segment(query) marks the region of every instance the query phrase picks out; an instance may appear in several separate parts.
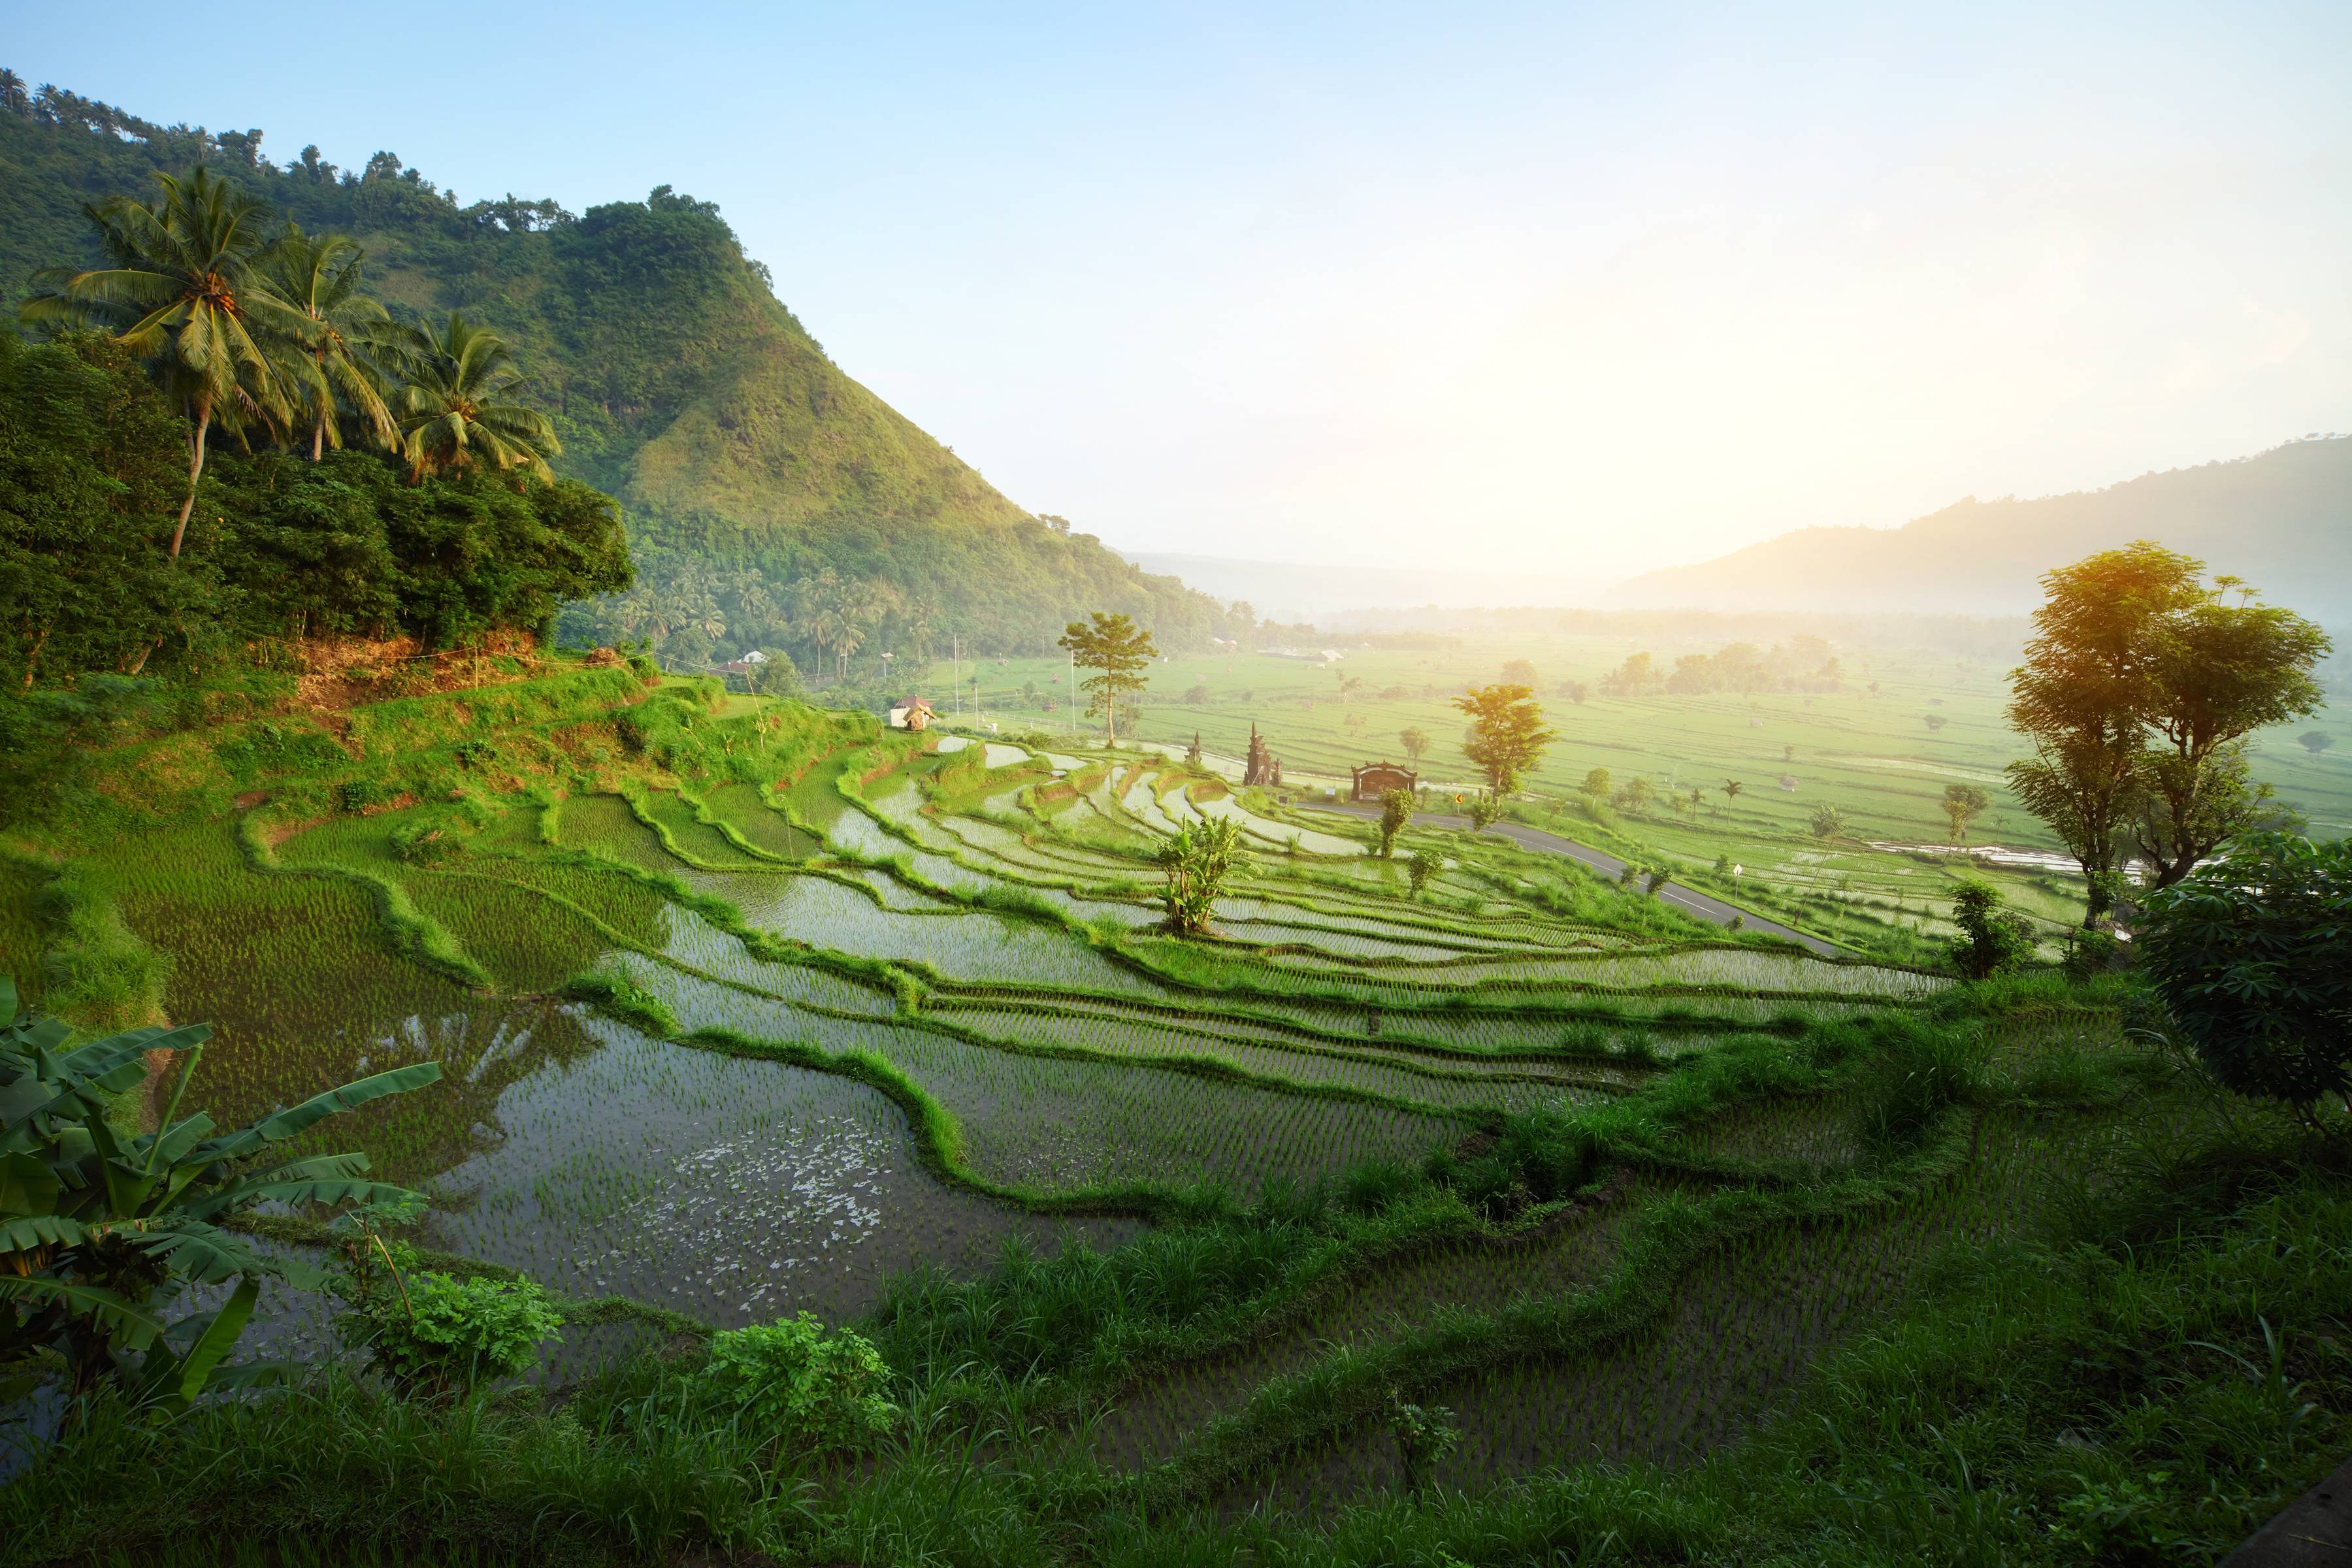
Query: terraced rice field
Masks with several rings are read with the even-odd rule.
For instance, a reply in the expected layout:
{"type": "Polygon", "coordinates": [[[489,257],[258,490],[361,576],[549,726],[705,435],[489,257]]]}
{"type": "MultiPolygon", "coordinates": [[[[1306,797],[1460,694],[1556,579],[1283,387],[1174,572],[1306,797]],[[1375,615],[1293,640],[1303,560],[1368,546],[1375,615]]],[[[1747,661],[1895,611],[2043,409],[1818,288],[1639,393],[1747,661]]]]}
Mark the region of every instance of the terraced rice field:
{"type": "MultiPolygon", "coordinates": [[[[1674,1215],[1739,1193],[1790,1191],[1871,1166],[1850,1084],[1744,1096],[1675,1126],[1642,1121],[1660,1087],[1722,1053],[1921,1006],[1941,981],[1737,935],[1502,844],[1442,835],[1448,869],[1419,896],[1362,843],[1281,820],[1282,803],[1212,785],[1167,759],[982,743],[803,757],[784,782],[587,789],[484,815],[453,852],[404,858],[402,828],[427,807],[299,826],[220,823],[114,856],[125,922],[173,957],[170,1010],[218,1026],[207,1070],[216,1114],[242,1118],[374,1068],[431,1057],[447,1071],[434,1089],[371,1106],[341,1129],[434,1200],[420,1242],[530,1273],[572,1297],[615,1296],[725,1327],[798,1310],[850,1319],[922,1270],[983,1271],[1005,1247],[1116,1247],[1190,1204],[1243,1204],[1481,1158],[1513,1118],[1624,1114],[1630,1142],[1557,1194],[1501,1191],[1343,1258],[1202,1352],[1142,1363],[1083,1399],[1077,1447],[1108,1470],[1182,1474],[1194,1501],[1308,1507],[1395,1480],[1393,1443],[1342,1388],[1357,1358],[1430,1353],[1424,1395],[1456,1410],[1465,1436],[1444,1475],[1467,1486],[1577,1458],[1681,1462],[1727,1440],[1946,1243],[2020,1224],[2053,1134],[2022,1121],[1988,1127],[1965,1162],[1906,1193],[1787,1221],[1676,1263],[1671,1304],[1629,1329],[1579,1341],[1577,1304],[1606,1295],[1674,1215]],[[1251,850],[1205,941],[1169,934],[1157,902],[1159,842],[1202,816],[1239,822],[1251,850]],[[1260,1441],[1321,1380],[1337,1379],[1322,1424],[1260,1441]],[[1487,1359],[1436,1352],[1502,1323],[1487,1359]]],[[[2065,1019],[2021,1036],[2025,1055],[2114,1048],[2112,1026],[2065,1019]]],[[[0,928],[29,924],[32,893],[0,879],[0,928]]]]}

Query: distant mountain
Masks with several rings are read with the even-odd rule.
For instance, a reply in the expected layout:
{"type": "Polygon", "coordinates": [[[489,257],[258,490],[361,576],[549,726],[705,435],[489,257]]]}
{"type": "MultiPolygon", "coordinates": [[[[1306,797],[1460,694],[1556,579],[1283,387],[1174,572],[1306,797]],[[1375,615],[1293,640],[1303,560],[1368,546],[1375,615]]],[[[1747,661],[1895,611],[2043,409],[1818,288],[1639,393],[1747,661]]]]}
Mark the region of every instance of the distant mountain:
{"type": "Polygon", "coordinates": [[[1121,551],[1125,558],[1147,572],[1174,575],[1219,599],[1246,601],[1261,617],[1287,622],[1331,618],[1360,611],[1433,606],[1451,609],[1497,606],[1559,605],[1592,603],[1597,585],[1592,580],[1500,570],[1483,572],[1275,562],[1168,552],[1121,551]]]}
{"type": "Polygon", "coordinates": [[[2039,574],[2097,551],[2145,538],[2205,559],[2213,571],[2244,577],[2273,602],[2326,620],[2352,619],[2352,437],[2299,440],[2250,458],[2147,475],[2098,490],[2029,500],[1964,500],[1896,529],[1812,528],[1791,532],[1704,563],[1654,572],[1622,583],[1608,596],[1612,603],[1641,607],[1913,609],[1979,615],[2016,614],[2040,602],[2039,574]]]}
{"type": "MultiPolygon", "coordinates": [[[[899,591],[905,613],[867,645],[902,650],[953,631],[986,653],[1044,649],[1069,619],[1095,607],[1132,612],[1172,648],[1197,645],[1224,627],[1223,608],[1171,579],[1149,575],[1060,520],[1034,517],[835,364],[772,290],[766,267],[748,258],[713,205],[660,188],[647,201],[611,203],[575,216],[549,201],[458,201],[385,152],[352,172],[320,162],[315,146],[282,165],[261,155],[262,133],[160,126],[64,90],[0,101],[0,303],[10,320],[36,268],[99,262],[83,205],[117,193],[153,197],[153,174],[206,163],[312,231],[343,230],[366,247],[366,286],[399,315],[436,315],[456,307],[509,339],[533,379],[528,395],[553,416],[565,449],[556,467],[622,500],[643,576],[683,581],[685,599],[757,573],[775,591],[820,568],[886,581],[899,591]]],[[[732,624],[746,595],[716,589],[729,639],[748,644],[761,628],[732,624]]]]}

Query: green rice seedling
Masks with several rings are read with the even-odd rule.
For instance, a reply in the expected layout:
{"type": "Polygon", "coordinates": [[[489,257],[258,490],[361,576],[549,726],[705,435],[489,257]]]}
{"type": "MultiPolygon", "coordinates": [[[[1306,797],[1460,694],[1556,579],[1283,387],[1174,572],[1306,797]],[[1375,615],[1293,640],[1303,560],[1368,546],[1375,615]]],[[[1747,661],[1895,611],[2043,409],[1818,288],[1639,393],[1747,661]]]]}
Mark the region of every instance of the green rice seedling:
{"type": "Polygon", "coordinates": [[[1060,1059],[1003,1050],[885,1021],[829,1018],[648,966],[631,966],[631,978],[668,1003],[687,1028],[720,1026],[757,1038],[812,1040],[831,1053],[869,1051],[906,1073],[953,1116],[971,1170],[992,1184],[1037,1190],[1109,1187],[1151,1182],[1174,1187],[1214,1181],[1250,1193],[1268,1179],[1313,1180],[1374,1155],[1412,1155],[1453,1135],[1455,1124],[1437,1117],[1325,1096],[1289,1093],[1138,1063],[1060,1059]]]}
{"type": "Polygon", "coordinates": [[[592,1018],[584,1025],[597,1047],[561,1072],[536,1074],[510,1087],[498,1104],[497,1137],[434,1179],[436,1205],[423,1233],[435,1246],[519,1268],[572,1295],[631,1297],[720,1325],[741,1325],[804,1309],[839,1321],[874,1301],[887,1279],[922,1263],[967,1268],[984,1263],[1005,1236],[1122,1237],[1132,1226],[1040,1219],[941,1184],[924,1172],[899,1110],[866,1086],[831,1074],[659,1044],[613,1022],[592,1018]]]}
{"type": "Polygon", "coordinates": [[[692,887],[732,902],[751,924],[782,937],[856,956],[908,962],[948,978],[974,983],[1055,984],[1141,994],[1156,994],[1159,988],[1142,976],[1110,961],[1079,937],[1021,919],[950,909],[925,914],[884,910],[840,885],[818,878],[688,871],[684,878],[692,887]]]}
{"type": "Polygon", "coordinates": [[[43,1008],[42,960],[47,945],[47,933],[35,909],[36,897],[54,874],[54,868],[34,859],[0,857],[0,971],[15,977],[26,1006],[38,1010],[43,1008]]]}
{"type": "MultiPolygon", "coordinates": [[[[1832,1209],[1799,1226],[1747,1228],[1702,1250],[1695,1266],[1673,1279],[1663,1313],[1583,1351],[1553,1357],[1501,1355],[1473,1371],[1417,1385],[1420,1396],[1459,1411],[1465,1443],[1441,1478],[1451,1485],[1485,1485],[1569,1463],[1685,1462],[1727,1443],[1769,1411],[1818,1356],[1917,1287],[1946,1251],[2032,1226],[2061,1156],[2043,1138],[2012,1123],[1987,1131],[1956,1176],[1929,1182],[1895,1203],[1832,1209]]],[[[1393,1453],[1369,1413],[1330,1446],[1312,1448],[1249,1484],[1252,1494],[1322,1509],[1396,1480],[1393,1453]]],[[[1397,1359],[1410,1365],[1420,1340],[1478,1360],[1471,1321],[1437,1318],[1419,1339],[1397,1342],[1397,1359]]],[[[1532,1326],[1548,1316],[1540,1303],[1511,1302],[1496,1316],[1532,1326]]],[[[1326,1365],[1294,1379],[1300,1396],[1339,1368],[1326,1365]]],[[[1693,1211],[1653,1210],[1673,1226],[1688,1226],[1693,1211]]],[[[1487,1333],[1482,1342],[1501,1352],[1517,1335],[1487,1333]]],[[[1597,1326],[1612,1321],[1599,1299],[1586,1317],[1597,1326]]]]}
{"type": "Polygon", "coordinates": [[[1559,1210],[1521,1233],[1499,1237],[1468,1230],[1392,1255],[1368,1256],[1288,1318],[1245,1341],[1153,1374],[1122,1395],[1092,1431],[1094,1454],[1107,1468],[1133,1469],[1170,1458],[1205,1422],[1240,1408],[1264,1384],[1301,1372],[1327,1355],[1410,1331],[1443,1311],[1489,1310],[1523,1297],[1555,1297],[1589,1287],[1614,1264],[1626,1222],[1638,1211],[1645,1188],[1622,1182],[1603,1200],[1559,1210]]]}
{"type": "Polygon", "coordinates": [[[793,825],[785,810],[768,804],[764,792],[758,784],[740,782],[724,784],[708,794],[704,802],[714,816],[767,854],[784,859],[803,859],[814,853],[818,840],[793,825]]]}
{"type": "Polygon", "coordinates": [[[932,1016],[949,1017],[961,1027],[1013,1042],[1060,1046],[1141,1061],[1204,1058],[1223,1061],[1263,1079],[1332,1085],[1446,1110],[1513,1110],[1556,1099],[1596,1100],[1603,1091],[1595,1080],[1570,1081],[1561,1077],[1467,1071],[1407,1061],[1399,1055],[1244,1042],[1212,1032],[1158,1023],[1147,1025],[1093,1016],[1004,1006],[962,1005],[932,1016]]]}
{"type": "Polygon", "coordinates": [[[617,795],[598,794],[571,797],[562,804],[558,819],[559,842],[563,847],[594,851],[651,870],[674,871],[679,863],[664,848],[656,832],[638,819],[626,802],[617,795]]]}

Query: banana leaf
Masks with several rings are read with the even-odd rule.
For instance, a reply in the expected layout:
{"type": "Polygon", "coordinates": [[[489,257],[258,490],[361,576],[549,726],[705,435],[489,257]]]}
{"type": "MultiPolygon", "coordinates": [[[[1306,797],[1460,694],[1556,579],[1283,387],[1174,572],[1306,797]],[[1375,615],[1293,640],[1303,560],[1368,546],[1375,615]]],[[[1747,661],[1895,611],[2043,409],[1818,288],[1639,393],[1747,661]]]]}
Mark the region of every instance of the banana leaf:
{"type": "Polygon", "coordinates": [[[216,1161],[246,1157],[268,1143],[293,1137],[330,1115],[348,1111],[383,1096],[411,1090],[440,1080],[440,1064],[428,1061],[386,1071],[328,1090],[300,1104],[278,1112],[228,1136],[205,1143],[190,1152],[192,1160],[216,1161]]]}
{"type": "Polygon", "coordinates": [[[93,1320],[129,1349],[142,1349],[162,1334],[163,1324],[115,1291],[42,1276],[18,1277],[0,1273],[0,1299],[16,1299],[60,1303],[76,1315],[93,1320]]]}

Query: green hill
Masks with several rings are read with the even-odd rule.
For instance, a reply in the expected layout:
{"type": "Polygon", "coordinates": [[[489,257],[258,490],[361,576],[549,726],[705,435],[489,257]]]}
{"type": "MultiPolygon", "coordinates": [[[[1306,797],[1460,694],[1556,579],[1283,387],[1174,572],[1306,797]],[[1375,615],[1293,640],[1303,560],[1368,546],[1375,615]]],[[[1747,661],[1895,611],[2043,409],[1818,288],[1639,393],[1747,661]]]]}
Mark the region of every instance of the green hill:
{"type": "Polygon", "coordinates": [[[2244,577],[2276,603],[2330,620],[2352,616],[2352,437],[2299,440],[2247,458],[2150,474],[2101,489],[2027,500],[1963,500],[1897,529],[1813,528],[1797,531],[1706,563],[1650,573],[1618,586],[1612,598],[1628,605],[1719,609],[1906,609],[1979,615],[2018,614],[2039,602],[2038,576],[2054,565],[2147,537],[2205,559],[2214,571],[2244,577]]]}
{"type": "Polygon", "coordinates": [[[320,162],[315,147],[282,165],[261,155],[262,134],[163,126],[53,88],[0,104],[0,300],[13,308],[37,268],[98,260],[82,205],[113,193],[149,194],[153,174],[203,162],[237,180],[308,229],[347,231],[366,246],[369,286],[401,317],[461,309],[514,342],[565,445],[558,468],[624,501],[642,584],[634,599],[592,625],[599,635],[648,635],[679,661],[751,646],[790,647],[810,664],[824,662],[791,608],[792,586],[828,568],[850,582],[884,584],[863,648],[919,655],[954,631],[982,653],[1040,652],[1072,617],[1095,607],[1130,612],[1175,649],[1225,633],[1225,609],[1171,577],[1148,574],[1057,519],[1034,517],[837,366],[775,293],[713,205],[660,188],[643,203],[611,203],[573,216],[550,201],[459,202],[387,153],[348,173],[320,162]]]}

